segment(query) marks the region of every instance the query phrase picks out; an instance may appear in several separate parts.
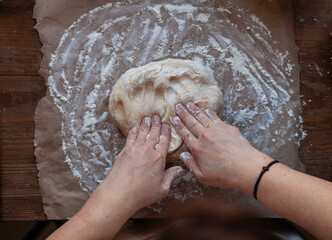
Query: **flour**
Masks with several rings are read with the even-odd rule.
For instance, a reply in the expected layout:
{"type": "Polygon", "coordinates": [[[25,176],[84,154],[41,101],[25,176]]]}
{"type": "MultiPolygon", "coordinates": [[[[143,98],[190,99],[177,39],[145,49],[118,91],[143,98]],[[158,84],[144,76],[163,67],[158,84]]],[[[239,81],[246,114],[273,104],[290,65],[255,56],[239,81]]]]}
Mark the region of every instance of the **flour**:
{"type": "Polygon", "coordinates": [[[196,20],[199,21],[203,23],[207,23],[209,21],[210,15],[208,14],[198,14],[196,20]]]}
{"type": "Polygon", "coordinates": [[[320,77],[324,76],[323,75],[320,68],[319,67],[315,62],[314,65],[320,77]]]}
{"type": "MultiPolygon", "coordinates": [[[[230,12],[231,11],[227,9],[222,7],[217,8],[216,10],[221,12],[225,12],[229,14],[233,14],[230,12]]],[[[241,16],[240,14],[239,16],[241,16]]]]}
{"type": "Polygon", "coordinates": [[[195,12],[199,9],[198,8],[193,6],[194,5],[188,4],[176,5],[170,4],[166,4],[161,6],[166,9],[168,11],[174,13],[172,12],[181,13],[186,13],[186,14],[195,12]]]}
{"type": "MultiPolygon", "coordinates": [[[[66,161],[79,181],[81,188],[91,194],[111,168],[116,156],[123,148],[125,140],[108,114],[107,101],[111,88],[117,79],[129,68],[141,66],[151,61],[172,57],[194,60],[206,66],[217,81],[224,95],[225,106],[223,120],[240,128],[244,137],[260,150],[270,155],[279,157],[279,150],[286,144],[298,143],[305,136],[298,114],[293,112],[290,103],[295,93],[291,88],[294,63],[290,60],[288,51],[282,52],[276,46],[277,42],[273,40],[273,34],[265,24],[255,15],[229,4],[225,7],[213,8],[209,1],[195,1],[191,4],[186,1],[169,1],[168,5],[143,0],[104,5],[84,14],[65,31],[56,50],[52,55],[49,65],[50,69],[47,85],[54,102],[62,115],[61,133],[62,141],[62,149],[66,156],[66,161]],[[290,136],[289,140],[283,137],[290,136]]],[[[188,173],[173,184],[179,186],[170,190],[170,196],[180,201],[201,195],[202,187],[198,185],[192,174],[188,173]]],[[[281,160],[293,167],[297,164],[280,155],[281,160]]]]}
{"type": "Polygon", "coordinates": [[[262,22],[261,21],[256,15],[252,14],[251,13],[250,17],[253,22],[256,23],[256,27],[255,25],[251,25],[254,27],[259,28],[260,31],[264,31],[266,35],[267,35],[271,38],[272,37],[271,32],[266,25],[262,22]]]}

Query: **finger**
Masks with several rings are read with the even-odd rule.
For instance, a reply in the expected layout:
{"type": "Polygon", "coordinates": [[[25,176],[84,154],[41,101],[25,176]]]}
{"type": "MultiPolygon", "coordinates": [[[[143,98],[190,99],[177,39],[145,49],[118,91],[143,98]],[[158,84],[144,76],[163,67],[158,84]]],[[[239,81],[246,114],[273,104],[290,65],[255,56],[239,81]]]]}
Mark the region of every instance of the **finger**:
{"type": "Polygon", "coordinates": [[[151,124],[151,118],[149,117],[145,117],[142,121],[139,129],[138,134],[136,141],[137,144],[144,144],[146,140],[147,135],[149,132],[151,124]]]}
{"type": "Polygon", "coordinates": [[[181,176],[184,174],[184,170],[179,166],[175,166],[177,167],[172,167],[166,170],[164,174],[161,186],[161,189],[165,195],[165,197],[167,196],[172,183],[176,178],[181,176]]]}
{"type": "Polygon", "coordinates": [[[212,124],[212,120],[196,105],[192,102],[188,102],[186,105],[186,107],[190,113],[191,114],[196,118],[198,122],[202,124],[203,126],[207,128],[208,127],[212,124]]]}
{"type": "Polygon", "coordinates": [[[197,176],[201,174],[201,172],[195,160],[191,154],[192,153],[187,152],[183,152],[180,154],[180,158],[189,170],[190,170],[197,176]]]}
{"type": "Polygon", "coordinates": [[[191,146],[193,141],[197,140],[197,139],[186,127],[182,122],[180,118],[177,116],[175,117],[174,117],[172,122],[175,129],[180,136],[184,141],[188,148],[191,150],[191,146]]]}
{"type": "Polygon", "coordinates": [[[171,129],[169,125],[167,124],[162,124],[161,128],[161,132],[160,139],[156,147],[156,150],[160,152],[165,158],[167,155],[168,149],[171,137],[171,129]]]}
{"type": "Polygon", "coordinates": [[[131,147],[135,142],[137,138],[138,132],[136,127],[133,127],[129,132],[127,138],[125,147],[131,147]]]}
{"type": "Polygon", "coordinates": [[[225,123],[221,121],[221,120],[212,110],[208,109],[206,109],[205,112],[208,118],[209,117],[215,124],[220,125],[225,124],[225,123]]]}
{"type": "Polygon", "coordinates": [[[189,131],[193,133],[195,136],[199,137],[204,130],[205,129],[195,118],[195,117],[190,114],[182,104],[178,104],[175,106],[175,110],[177,114],[183,122],[189,131]]]}
{"type": "Polygon", "coordinates": [[[159,142],[161,127],[161,120],[159,116],[158,115],[154,115],[152,118],[152,123],[150,131],[148,135],[147,134],[146,144],[151,146],[151,147],[155,148],[157,143],[159,142]]]}

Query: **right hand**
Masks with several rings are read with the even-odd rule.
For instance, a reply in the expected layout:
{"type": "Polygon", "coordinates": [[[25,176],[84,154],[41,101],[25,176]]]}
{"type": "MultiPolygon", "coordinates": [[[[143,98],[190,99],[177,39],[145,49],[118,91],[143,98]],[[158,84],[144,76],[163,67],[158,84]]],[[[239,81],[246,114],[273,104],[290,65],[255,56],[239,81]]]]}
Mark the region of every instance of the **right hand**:
{"type": "Polygon", "coordinates": [[[199,182],[212,186],[226,188],[233,188],[247,193],[251,195],[253,187],[261,168],[269,163],[272,159],[257,150],[243,137],[238,129],[221,121],[219,117],[212,111],[208,109],[204,111],[193,103],[189,102],[185,107],[180,104],[175,105],[175,110],[178,116],[173,118],[173,125],[192,153],[186,152],[182,153],[180,157],[185,164],[196,176],[199,182]]]}

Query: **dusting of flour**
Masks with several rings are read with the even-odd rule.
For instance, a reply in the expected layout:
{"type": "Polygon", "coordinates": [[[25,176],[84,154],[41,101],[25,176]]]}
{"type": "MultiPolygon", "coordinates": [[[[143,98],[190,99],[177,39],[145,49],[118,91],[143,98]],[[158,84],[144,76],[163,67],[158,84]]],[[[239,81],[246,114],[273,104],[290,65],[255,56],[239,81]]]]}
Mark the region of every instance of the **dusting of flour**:
{"type": "MultiPolygon", "coordinates": [[[[111,88],[117,79],[129,68],[140,66],[152,61],[173,57],[193,60],[206,66],[217,81],[224,95],[225,106],[223,120],[240,128],[244,136],[258,149],[279,159],[295,168],[296,164],[278,152],[286,144],[298,144],[300,123],[299,115],[293,112],[292,97],[294,93],[290,86],[294,82],[291,78],[294,64],[288,59],[288,52],[280,52],[276,46],[271,31],[257,16],[243,9],[239,9],[229,4],[219,8],[212,7],[212,2],[194,1],[190,4],[179,1],[168,1],[168,4],[146,1],[132,1],[119,3],[110,3],[92,10],[79,18],[65,31],[56,50],[52,56],[50,64],[50,75],[48,79],[48,88],[55,104],[62,114],[61,134],[62,138],[62,147],[73,174],[78,178],[81,188],[91,194],[109,171],[116,156],[121,150],[124,144],[124,138],[112,121],[108,112],[108,98],[111,88]]],[[[180,201],[202,194],[201,187],[195,184],[195,180],[190,172],[174,183],[188,182],[193,184],[184,189],[174,187],[169,194],[180,201]]]]}

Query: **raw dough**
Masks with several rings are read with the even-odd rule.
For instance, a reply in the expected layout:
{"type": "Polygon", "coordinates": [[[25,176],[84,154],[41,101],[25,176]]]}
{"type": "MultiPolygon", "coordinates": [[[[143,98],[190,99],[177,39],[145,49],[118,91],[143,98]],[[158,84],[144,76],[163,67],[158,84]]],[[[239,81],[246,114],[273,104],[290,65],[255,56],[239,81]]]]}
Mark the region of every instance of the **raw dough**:
{"type": "MultiPolygon", "coordinates": [[[[171,120],[175,115],[174,108],[175,104],[180,103],[185,104],[190,101],[195,103],[204,109],[208,108],[218,113],[222,108],[222,94],[217,83],[205,67],[195,62],[189,60],[173,59],[169,59],[150,63],[140,67],[131,69],[124,73],[116,83],[113,88],[109,101],[109,109],[114,121],[126,137],[131,128],[135,126],[138,127],[142,119],[146,116],[151,116],[158,113],[162,118],[162,122],[171,124],[171,120]]],[[[173,153],[182,145],[182,140],[172,126],[171,135],[171,140],[168,153],[173,153]]]]}

